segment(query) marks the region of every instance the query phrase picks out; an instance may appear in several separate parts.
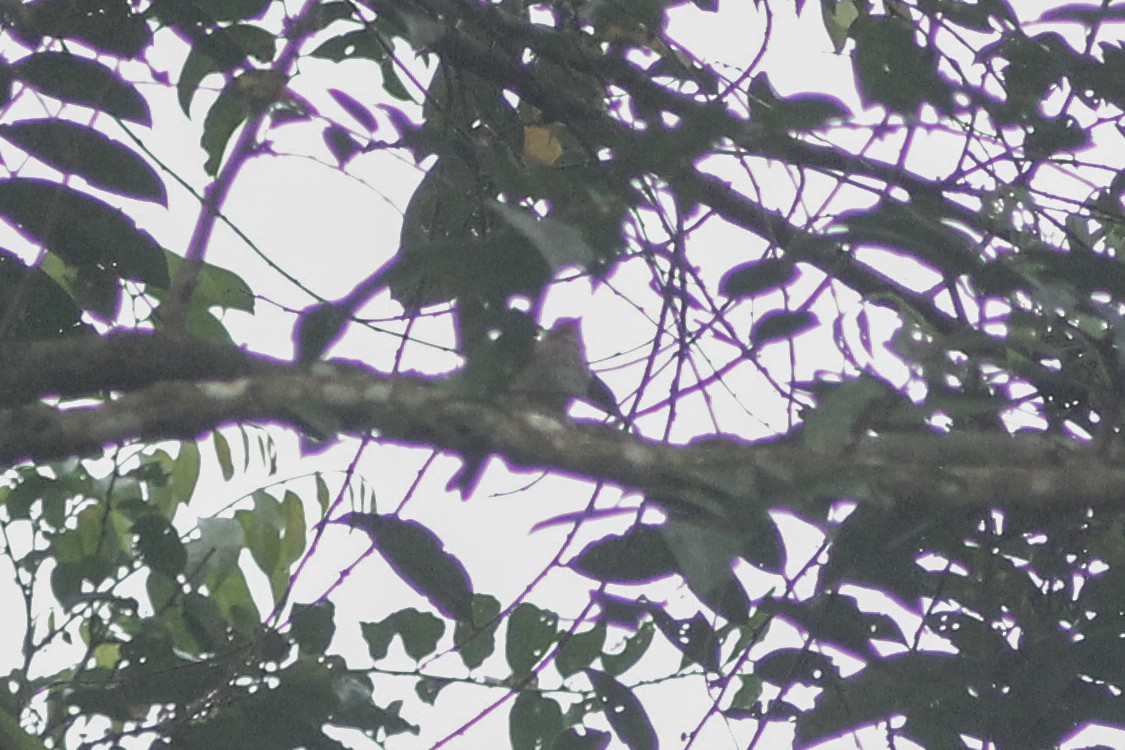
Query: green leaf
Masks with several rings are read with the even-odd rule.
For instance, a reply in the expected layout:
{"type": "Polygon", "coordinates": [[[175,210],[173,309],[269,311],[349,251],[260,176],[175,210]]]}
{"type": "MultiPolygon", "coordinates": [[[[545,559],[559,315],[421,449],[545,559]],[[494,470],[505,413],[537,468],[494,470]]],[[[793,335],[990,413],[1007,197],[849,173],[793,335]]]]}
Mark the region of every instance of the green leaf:
{"type": "Polygon", "coordinates": [[[804,413],[804,421],[800,433],[803,444],[815,453],[836,455],[857,439],[864,419],[872,410],[873,405],[889,396],[887,386],[871,377],[859,377],[832,388],[818,398],[816,407],[804,413]]]}
{"type": "Polygon", "coordinates": [[[677,563],[659,527],[638,524],[622,535],[609,535],[588,545],[568,563],[569,567],[587,577],[607,582],[630,584],[643,583],[680,572],[677,563]]]}
{"type": "Polygon", "coordinates": [[[228,143],[232,135],[243,123],[249,114],[244,97],[240,93],[236,82],[232,81],[224,87],[205,117],[201,144],[208,157],[204,167],[206,173],[214,177],[218,172],[228,143]]]}
{"type": "Polygon", "coordinates": [[[409,656],[417,662],[434,652],[441,637],[445,631],[445,622],[430,613],[411,608],[407,608],[394,613],[380,622],[370,623],[361,623],[361,633],[368,645],[369,653],[374,661],[378,661],[386,657],[391,640],[397,635],[401,638],[404,648],[409,656]]]}
{"type": "Polygon", "coordinates": [[[796,265],[790,260],[783,258],[766,258],[739,265],[729,271],[720,282],[720,292],[729,298],[735,299],[755,296],[767,292],[780,290],[796,278],[796,265]]]}
{"type": "Polygon", "coordinates": [[[294,603],[290,621],[292,638],[297,642],[302,654],[318,656],[325,654],[335,633],[335,606],[331,601],[323,600],[310,604],[294,603]]]}
{"type": "Polygon", "coordinates": [[[353,97],[345,92],[335,88],[330,88],[326,91],[338,105],[369,132],[375,131],[378,122],[370,110],[353,97]]]}
{"type": "Polygon", "coordinates": [[[596,730],[586,729],[584,734],[580,734],[572,727],[559,735],[550,747],[551,750],[606,750],[613,737],[610,733],[596,730]]]}
{"type": "Polygon", "coordinates": [[[760,317],[752,327],[749,338],[752,345],[756,347],[775,341],[791,338],[817,325],[818,321],[812,312],[805,310],[798,311],[778,310],[770,310],[760,317]]]}
{"type": "Polygon", "coordinates": [[[504,203],[492,202],[490,206],[500,217],[514,229],[524,236],[539,253],[553,272],[565,266],[575,266],[584,269],[592,263],[596,256],[595,251],[588,245],[582,232],[579,228],[550,217],[539,218],[527,211],[504,203]]]}
{"type": "Polygon", "coordinates": [[[478,667],[493,653],[495,646],[495,633],[500,623],[496,620],[501,610],[499,602],[490,595],[476,594],[472,601],[472,621],[458,621],[455,628],[454,643],[465,665],[470,669],[478,667]]]}
{"type": "Polygon", "coordinates": [[[562,711],[558,703],[535,692],[526,691],[519,694],[513,703],[509,716],[509,734],[512,750],[541,750],[550,746],[563,729],[562,711]]]}
{"type": "Polygon", "coordinates": [[[137,536],[137,547],[144,562],[152,569],[170,578],[174,578],[184,570],[187,560],[187,554],[178,534],[167,518],[159,513],[150,512],[133,521],[133,531],[137,536]]]}
{"type": "Polygon", "coordinates": [[[237,25],[229,27],[216,28],[195,42],[184,63],[177,84],[177,95],[180,106],[185,115],[190,115],[191,104],[199,85],[206,76],[215,73],[225,73],[243,65],[252,57],[264,63],[272,60],[276,51],[276,36],[265,29],[250,25],[237,25]]]}
{"type": "Polygon", "coordinates": [[[44,51],[32,54],[11,65],[12,75],[42,93],[63,101],[75,103],[105,112],[115,117],[148,126],[153,123],[147,102],[134,86],[124,81],[112,70],[97,61],[63,52],[44,51]]]}
{"type": "Polygon", "coordinates": [[[601,702],[604,715],[614,732],[629,750],[657,750],[659,744],[654,730],[646,712],[631,690],[605,672],[587,668],[584,672],[593,685],[595,693],[601,702]]]}
{"type": "Polygon", "coordinates": [[[16,225],[36,242],[48,247],[66,262],[79,267],[93,267],[109,271],[119,278],[131,279],[163,287],[168,285],[168,269],[163,250],[148,233],[141,230],[119,210],[98,199],[75,191],[65,186],[37,179],[14,178],[0,181],[0,215],[16,225]]]}
{"type": "Polygon", "coordinates": [[[10,299],[26,286],[25,302],[16,319],[8,330],[12,339],[45,339],[78,334],[91,330],[82,320],[82,312],[72,295],[41,268],[26,267],[18,257],[0,247],[0,299],[10,299]]]}
{"type": "Polygon", "coordinates": [[[229,443],[225,436],[220,431],[216,430],[212,432],[212,437],[216,455],[221,471],[224,480],[230,481],[234,475],[234,468],[231,450],[229,443]]]}
{"type": "Polygon", "coordinates": [[[87,2],[75,2],[71,0],[41,0],[27,6],[27,26],[36,33],[59,38],[71,38],[87,44],[99,51],[129,58],[138,56],[152,41],[151,33],[142,15],[133,11],[125,0],[95,0],[87,2]]]}
{"type": "Polygon", "coordinates": [[[711,672],[718,672],[720,664],[719,640],[715,632],[701,613],[697,613],[692,618],[680,620],[674,619],[658,607],[653,607],[652,614],[655,624],[673,646],[679,650],[687,660],[701,666],[711,672]]]}
{"type": "Polygon", "coordinates": [[[125,196],[167,204],[166,190],[158,175],[146,161],[124,146],[93,129],[58,119],[23,120],[13,124],[0,126],[0,136],[59,171],[80,176],[96,187],[125,196]]]}
{"type": "Polygon", "coordinates": [[[625,645],[621,652],[613,654],[603,653],[602,658],[602,664],[610,674],[620,675],[632,668],[644,656],[652,642],[655,630],[655,624],[651,620],[643,623],[637,631],[625,639],[625,645]]]}
{"type": "Polygon", "coordinates": [[[519,677],[528,673],[545,655],[547,651],[556,641],[558,637],[557,625],[558,619],[556,614],[527,602],[521,602],[509,616],[506,646],[506,658],[514,676],[519,677]]]}
{"type": "Polygon", "coordinates": [[[604,622],[599,622],[590,629],[583,632],[575,633],[564,642],[557,655],[555,661],[556,668],[564,678],[576,673],[589,666],[598,658],[604,647],[607,635],[607,629],[604,622]]]}
{"type": "Polygon", "coordinates": [[[395,516],[353,512],[344,515],[334,521],[364,531],[372,540],[376,548],[401,579],[419,593],[426,597],[437,610],[449,618],[459,620],[472,620],[473,593],[471,581],[462,564],[452,555],[445,551],[439,538],[426,527],[414,521],[405,521],[395,516]]]}

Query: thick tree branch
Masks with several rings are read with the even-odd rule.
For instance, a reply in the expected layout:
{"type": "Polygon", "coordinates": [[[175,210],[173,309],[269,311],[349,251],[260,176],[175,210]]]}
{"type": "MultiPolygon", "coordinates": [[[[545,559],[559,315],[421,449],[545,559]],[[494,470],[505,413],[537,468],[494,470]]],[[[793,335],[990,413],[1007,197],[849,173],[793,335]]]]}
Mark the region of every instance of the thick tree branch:
{"type": "MultiPolygon", "coordinates": [[[[592,479],[604,479],[655,498],[671,509],[735,520],[744,509],[778,506],[817,508],[825,498],[850,497],[943,507],[1037,507],[1046,509],[1114,503],[1125,494],[1125,467],[1112,466],[1093,447],[1037,435],[920,432],[867,438],[834,455],[808,450],[798,437],[752,443],[730,436],[703,439],[685,447],[661,444],[604,426],[462,396],[446,380],[378,374],[360,365],[341,362],[289,365],[228,349],[229,359],[191,340],[122,335],[83,343],[105,347],[91,381],[101,387],[137,382],[162,370],[181,366],[199,375],[210,366],[215,371],[208,379],[186,379],[183,372],[97,406],[57,409],[38,403],[0,411],[0,462],[97,454],[107,445],[133,440],[188,439],[225,424],[248,421],[282,424],[306,430],[330,427],[345,433],[376,433],[382,440],[459,452],[487,450],[501,454],[515,467],[557,471],[592,479]],[[134,355],[105,370],[114,353],[134,355]],[[161,356],[140,356],[155,347],[161,356]]],[[[83,349],[77,341],[62,345],[83,349]]]]}

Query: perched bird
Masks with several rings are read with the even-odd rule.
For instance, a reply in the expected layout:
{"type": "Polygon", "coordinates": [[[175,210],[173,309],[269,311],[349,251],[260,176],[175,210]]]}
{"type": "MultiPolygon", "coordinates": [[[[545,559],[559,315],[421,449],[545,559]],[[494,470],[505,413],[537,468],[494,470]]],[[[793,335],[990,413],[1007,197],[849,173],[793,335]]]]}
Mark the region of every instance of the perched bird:
{"type": "Polygon", "coordinates": [[[578,319],[568,318],[560,320],[538,340],[527,362],[515,375],[508,389],[509,395],[523,405],[533,406],[547,411],[564,413],[575,399],[586,399],[593,376],[587,363],[578,319]]]}
{"type": "MultiPolygon", "coordinates": [[[[570,317],[558,321],[537,340],[528,359],[515,373],[504,392],[510,404],[518,408],[529,408],[564,415],[575,400],[581,400],[596,406],[626,425],[626,421],[609,390],[589,368],[578,321],[570,317]]],[[[447,489],[458,489],[465,498],[475,488],[487,452],[476,454],[466,454],[464,467],[448,482],[447,489]]]]}

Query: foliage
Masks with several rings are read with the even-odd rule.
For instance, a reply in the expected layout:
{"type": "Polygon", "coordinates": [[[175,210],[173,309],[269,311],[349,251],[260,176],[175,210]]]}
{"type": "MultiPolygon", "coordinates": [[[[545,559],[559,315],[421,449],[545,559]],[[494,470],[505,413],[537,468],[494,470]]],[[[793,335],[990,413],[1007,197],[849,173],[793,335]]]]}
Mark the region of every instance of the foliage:
{"type": "Polygon", "coordinates": [[[854,734],[893,746],[1049,748],[1088,724],[1125,727],[1121,475],[1124,176],[1125,47],[1113,35],[1119,7],[1061,4],[1033,19],[1007,0],[836,0],[738,3],[762,29],[759,48],[734,70],[676,42],[677,24],[710,23],[737,5],[659,0],[322,0],[37,0],[3,3],[0,214],[14,242],[0,251],[0,332],[8,355],[0,383],[0,529],[13,580],[8,689],[0,701],[2,747],[318,748],[452,744],[490,715],[505,716],[513,749],[806,746],[854,734]],[[345,172],[388,152],[413,160],[424,174],[404,209],[398,254],[338,300],[316,296],[294,322],[295,362],[278,362],[235,346],[230,316],[262,315],[252,285],[218,264],[209,241],[243,167],[285,132],[300,132],[321,164],[345,172]],[[425,504],[440,492],[403,491],[358,460],[368,448],[402,456],[399,443],[420,447],[419,483],[429,480],[435,449],[463,456],[466,470],[450,484],[470,493],[487,456],[598,481],[588,501],[559,490],[569,510],[537,519],[536,532],[572,528],[540,572],[510,556],[502,528],[480,530],[524,593],[501,599],[425,504]],[[531,354],[541,314],[578,283],[587,291],[583,328],[613,337],[602,373],[621,399],[626,431],[507,402],[504,389],[531,354]],[[798,19],[821,34],[822,65],[850,71],[855,90],[792,92],[774,51],[794,42],[777,29],[798,19]],[[374,578],[358,624],[343,616],[346,588],[331,583],[292,601],[346,526],[363,531],[368,553],[340,574],[374,578]],[[347,471],[309,474],[288,461],[263,423],[290,424],[308,441],[359,447],[347,471]],[[148,144],[164,116],[196,124],[198,177],[177,175],[148,144]],[[371,363],[318,360],[361,325],[395,340],[396,373],[377,372],[371,363]],[[198,220],[183,254],[164,248],[144,218],[186,192],[198,198],[198,220]],[[421,366],[432,344],[415,330],[437,318],[466,367],[446,378],[396,375],[421,366]],[[216,466],[226,487],[260,483],[226,508],[208,507],[216,466]],[[336,63],[340,79],[317,90],[301,66],[336,63]],[[545,595],[547,577],[564,577],[582,596],[545,595]],[[172,86],[180,112],[158,112],[154,90],[172,86]],[[180,55],[170,79],[155,62],[157,50],[180,55]],[[470,694],[475,714],[445,719],[470,694]],[[341,646],[358,633],[368,653],[341,646]],[[607,314],[593,300],[624,300],[607,314]]]}

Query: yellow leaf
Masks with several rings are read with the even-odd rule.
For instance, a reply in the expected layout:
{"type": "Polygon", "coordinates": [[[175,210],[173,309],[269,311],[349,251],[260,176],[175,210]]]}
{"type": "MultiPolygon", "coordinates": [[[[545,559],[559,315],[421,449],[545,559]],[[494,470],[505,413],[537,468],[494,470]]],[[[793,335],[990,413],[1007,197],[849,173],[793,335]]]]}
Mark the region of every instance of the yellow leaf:
{"type": "Polygon", "coordinates": [[[525,159],[552,167],[562,154],[564,150],[562,143],[558,136],[558,125],[525,125],[524,130],[524,137],[523,152],[525,159]]]}

